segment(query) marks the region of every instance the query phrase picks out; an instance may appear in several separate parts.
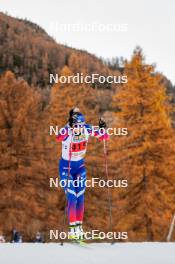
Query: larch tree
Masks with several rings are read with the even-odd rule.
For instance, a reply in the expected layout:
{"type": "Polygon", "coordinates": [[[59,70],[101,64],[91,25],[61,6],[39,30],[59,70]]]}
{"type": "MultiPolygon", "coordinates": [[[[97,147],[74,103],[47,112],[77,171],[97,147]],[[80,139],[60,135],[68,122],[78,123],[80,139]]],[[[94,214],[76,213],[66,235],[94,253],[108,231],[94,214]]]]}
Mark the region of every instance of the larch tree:
{"type": "Polygon", "coordinates": [[[0,147],[1,165],[1,177],[0,175],[1,191],[0,196],[2,205],[5,204],[6,206],[1,208],[1,216],[0,225],[5,234],[8,236],[13,227],[22,231],[30,229],[30,238],[32,234],[32,225],[36,226],[36,222],[42,225],[45,215],[45,201],[43,183],[47,184],[46,180],[44,158],[44,153],[39,130],[43,127],[39,122],[39,117],[41,110],[41,97],[39,93],[28,85],[24,80],[17,80],[12,72],[7,72],[0,80],[0,133],[1,143],[0,147]]]}
{"type": "Polygon", "coordinates": [[[125,64],[125,70],[123,74],[128,76],[128,82],[120,87],[114,97],[114,107],[118,107],[120,111],[116,113],[117,126],[128,128],[128,135],[113,140],[113,148],[115,145],[115,149],[111,154],[111,159],[116,160],[116,175],[128,180],[128,188],[117,194],[113,193],[115,202],[119,208],[118,213],[116,207],[116,227],[124,231],[128,231],[129,241],[146,241],[165,240],[168,230],[170,220],[175,209],[174,201],[175,181],[174,163],[175,161],[174,151],[172,146],[173,140],[173,133],[171,125],[169,99],[166,94],[166,90],[161,81],[162,76],[155,72],[154,66],[145,64],[141,49],[136,49],[130,62],[125,64]]]}

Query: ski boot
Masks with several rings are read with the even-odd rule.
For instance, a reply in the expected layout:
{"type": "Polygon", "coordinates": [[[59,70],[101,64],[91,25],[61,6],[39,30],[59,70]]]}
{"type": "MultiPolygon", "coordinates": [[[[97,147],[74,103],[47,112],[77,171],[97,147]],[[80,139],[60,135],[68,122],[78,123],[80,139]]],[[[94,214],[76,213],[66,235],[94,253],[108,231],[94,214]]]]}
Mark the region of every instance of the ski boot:
{"type": "Polygon", "coordinates": [[[69,226],[68,238],[73,241],[77,240],[78,238],[77,233],[77,229],[76,231],[77,227],[75,224],[73,226],[72,224],[70,225],[69,226]]]}
{"type": "Polygon", "coordinates": [[[85,238],[84,232],[82,227],[82,223],[77,223],[76,226],[76,232],[78,240],[84,240],[85,238]]]}

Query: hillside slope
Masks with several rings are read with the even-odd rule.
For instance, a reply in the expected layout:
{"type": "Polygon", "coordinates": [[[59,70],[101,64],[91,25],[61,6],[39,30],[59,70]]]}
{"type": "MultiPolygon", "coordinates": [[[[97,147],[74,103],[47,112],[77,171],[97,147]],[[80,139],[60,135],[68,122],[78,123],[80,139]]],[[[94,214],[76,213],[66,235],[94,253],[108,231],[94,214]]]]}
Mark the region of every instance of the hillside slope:
{"type": "Polygon", "coordinates": [[[89,73],[96,72],[106,73],[108,71],[108,67],[104,65],[102,61],[96,57],[84,51],[79,51],[57,43],[41,28],[37,25],[27,20],[22,20],[8,16],[0,12],[0,73],[10,70],[16,73],[16,76],[23,77],[28,83],[42,87],[49,85],[49,73],[59,73],[62,68],[66,65],[73,69],[76,72],[84,70],[89,73]]]}

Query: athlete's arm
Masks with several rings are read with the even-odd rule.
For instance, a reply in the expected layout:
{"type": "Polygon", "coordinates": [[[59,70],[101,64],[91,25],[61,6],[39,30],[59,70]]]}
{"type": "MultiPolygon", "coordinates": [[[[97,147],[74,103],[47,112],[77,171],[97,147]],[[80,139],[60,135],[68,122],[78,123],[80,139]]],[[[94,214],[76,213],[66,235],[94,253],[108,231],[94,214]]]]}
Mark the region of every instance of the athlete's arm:
{"type": "Polygon", "coordinates": [[[65,140],[69,135],[69,130],[67,126],[65,126],[56,137],[56,141],[59,142],[61,142],[65,140]]]}

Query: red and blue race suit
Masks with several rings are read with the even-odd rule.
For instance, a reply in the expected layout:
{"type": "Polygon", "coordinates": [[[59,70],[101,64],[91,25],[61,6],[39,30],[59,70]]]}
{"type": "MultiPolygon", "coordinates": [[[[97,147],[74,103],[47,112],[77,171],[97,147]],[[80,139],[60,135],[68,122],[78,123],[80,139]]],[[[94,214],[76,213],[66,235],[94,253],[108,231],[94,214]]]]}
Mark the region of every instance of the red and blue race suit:
{"type": "Polygon", "coordinates": [[[69,224],[82,223],[83,219],[84,211],[84,196],[86,185],[85,187],[86,177],[86,170],[84,162],[84,157],[86,152],[88,140],[90,136],[95,136],[100,140],[104,140],[108,139],[108,135],[106,133],[100,134],[99,130],[94,130],[92,126],[85,124],[81,130],[81,133],[78,135],[72,132],[68,124],[64,129],[65,134],[59,134],[56,139],[62,142],[62,157],[59,162],[59,173],[61,182],[66,184],[62,185],[66,194],[67,199],[68,215],[69,224]]]}

